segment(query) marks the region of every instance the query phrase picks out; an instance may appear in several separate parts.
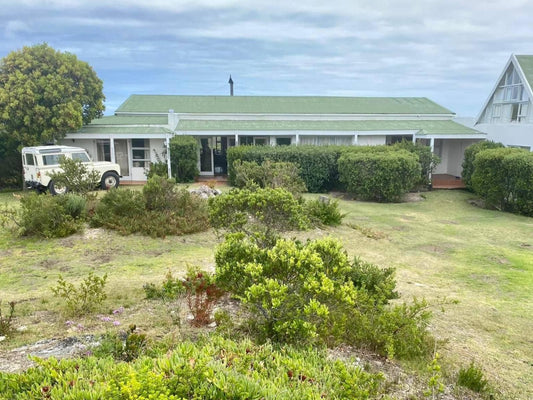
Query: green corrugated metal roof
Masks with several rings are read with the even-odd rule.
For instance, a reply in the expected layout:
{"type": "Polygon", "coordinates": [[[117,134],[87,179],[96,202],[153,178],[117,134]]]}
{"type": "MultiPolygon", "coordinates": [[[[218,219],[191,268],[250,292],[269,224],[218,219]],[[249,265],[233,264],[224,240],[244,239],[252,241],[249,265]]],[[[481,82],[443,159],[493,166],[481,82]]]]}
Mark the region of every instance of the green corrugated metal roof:
{"type": "Polygon", "coordinates": [[[278,121],[272,120],[267,121],[263,120],[187,120],[181,119],[177,127],[177,131],[292,131],[370,131],[415,130],[420,131],[425,134],[479,134],[480,132],[450,120],[371,120],[349,121],[292,121],[282,120],[278,121]]]}
{"type": "Polygon", "coordinates": [[[123,115],[119,116],[113,115],[115,116],[104,116],[104,117],[92,120],[88,126],[99,125],[168,125],[168,117],[160,115],[123,115]]]}
{"type": "Polygon", "coordinates": [[[117,126],[105,126],[89,125],[83,127],[75,133],[96,134],[137,134],[165,134],[173,131],[163,127],[139,127],[117,126]]]}
{"type": "Polygon", "coordinates": [[[171,109],[178,113],[232,113],[245,114],[253,113],[276,114],[454,114],[451,111],[424,97],[345,97],[293,96],[183,96],[161,95],[131,95],[116,111],[116,113],[133,112],[166,113],[171,109]]]}
{"type": "Polygon", "coordinates": [[[519,63],[522,70],[531,88],[533,89],[533,55],[517,55],[516,58],[519,63]]]}

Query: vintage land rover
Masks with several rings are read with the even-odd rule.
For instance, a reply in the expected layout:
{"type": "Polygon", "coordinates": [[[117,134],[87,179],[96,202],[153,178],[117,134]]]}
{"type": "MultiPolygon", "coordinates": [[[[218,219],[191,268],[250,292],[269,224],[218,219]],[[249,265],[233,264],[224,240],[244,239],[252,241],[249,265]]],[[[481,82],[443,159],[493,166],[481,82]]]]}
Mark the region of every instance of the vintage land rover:
{"type": "Polygon", "coordinates": [[[99,176],[99,186],[103,189],[107,189],[113,187],[118,187],[121,174],[120,165],[105,161],[99,162],[92,162],[85,149],[77,147],[63,146],[57,146],[46,146],[26,147],[22,149],[22,156],[24,180],[27,187],[43,192],[47,190],[53,195],[62,194],[68,191],[68,187],[60,187],[54,183],[49,176],[50,173],[60,171],[59,162],[62,156],[75,160],[79,160],[86,166],[89,171],[93,170],[98,172],[99,176]]]}

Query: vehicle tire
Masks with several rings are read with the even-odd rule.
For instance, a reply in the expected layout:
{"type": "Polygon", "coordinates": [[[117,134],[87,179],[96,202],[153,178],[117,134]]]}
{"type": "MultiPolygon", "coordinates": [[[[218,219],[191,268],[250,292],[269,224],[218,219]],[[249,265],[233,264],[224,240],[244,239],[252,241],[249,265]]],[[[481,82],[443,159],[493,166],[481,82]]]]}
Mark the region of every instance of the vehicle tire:
{"type": "Polygon", "coordinates": [[[64,186],[60,186],[56,185],[54,181],[52,180],[49,182],[48,189],[51,195],[63,195],[67,193],[68,191],[68,187],[64,186]]]}
{"type": "Polygon", "coordinates": [[[119,185],[120,178],[119,177],[115,172],[109,171],[103,174],[101,181],[101,189],[106,190],[110,189],[111,188],[117,188],[119,185]]]}

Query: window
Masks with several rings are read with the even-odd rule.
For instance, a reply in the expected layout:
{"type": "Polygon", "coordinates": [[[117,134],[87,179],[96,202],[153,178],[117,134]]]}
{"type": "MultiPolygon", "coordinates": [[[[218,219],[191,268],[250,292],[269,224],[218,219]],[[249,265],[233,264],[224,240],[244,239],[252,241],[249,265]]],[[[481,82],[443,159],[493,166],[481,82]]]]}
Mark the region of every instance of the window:
{"type": "Polygon", "coordinates": [[[239,144],[242,145],[252,145],[254,144],[253,140],[253,136],[239,136],[239,144]]]}
{"type": "Polygon", "coordinates": [[[264,137],[255,137],[254,140],[254,144],[258,146],[265,146],[267,143],[267,139],[264,137]]]}
{"type": "Polygon", "coordinates": [[[492,122],[498,122],[500,121],[501,113],[501,104],[494,104],[492,108],[492,122]]]}
{"type": "Polygon", "coordinates": [[[291,145],[291,138],[276,138],[276,145],[279,146],[286,146],[291,145]]]}
{"type": "Polygon", "coordinates": [[[97,160],[100,161],[111,161],[111,159],[110,140],[98,140],[97,143],[97,160]]]}
{"type": "Polygon", "coordinates": [[[149,139],[131,139],[132,147],[132,153],[133,167],[149,168],[150,164],[150,158],[149,139]]]}
{"type": "Polygon", "coordinates": [[[526,122],[527,118],[528,110],[528,104],[526,103],[521,103],[519,104],[515,104],[518,106],[517,109],[517,121],[520,122],[526,122]]]}
{"type": "Polygon", "coordinates": [[[35,165],[34,158],[33,154],[31,154],[27,153],[25,156],[25,164],[28,165],[35,165]]]}
{"type": "Polygon", "coordinates": [[[90,162],[90,161],[86,153],[81,152],[79,153],[72,153],[72,159],[76,161],[78,160],[82,162],[90,162]]]}
{"type": "Polygon", "coordinates": [[[43,165],[47,166],[52,165],[58,165],[59,163],[59,158],[63,155],[59,154],[53,154],[49,155],[43,155],[43,165]]]}

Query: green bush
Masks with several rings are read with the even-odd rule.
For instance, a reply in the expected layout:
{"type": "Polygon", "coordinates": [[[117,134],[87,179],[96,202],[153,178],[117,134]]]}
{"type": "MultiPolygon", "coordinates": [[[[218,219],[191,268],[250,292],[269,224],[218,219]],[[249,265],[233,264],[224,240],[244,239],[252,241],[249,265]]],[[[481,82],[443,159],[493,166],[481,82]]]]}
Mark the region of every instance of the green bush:
{"type": "Polygon", "coordinates": [[[48,238],[61,237],[65,237],[82,230],[85,217],[85,208],[86,202],[84,198],[80,196],[72,194],[61,196],[39,195],[35,193],[30,193],[20,197],[20,207],[17,209],[6,206],[0,211],[0,221],[3,226],[7,226],[13,228],[20,236],[34,236],[48,238]]]}
{"type": "Polygon", "coordinates": [[[333,345],[344,343],[366,347],[389,357],[409,358],[428,354],[431,346],[431,337],[426,327],[430,316],[426,303],[416,301],[412,304],[389,305],[388,300],[397,297],[391,270],[377,271],[377,267],[372,268],[357,260],[351,265],[340,243],[332,239],[317,240],[303,244],[284,239],[278,239],[272,248],[264,248],[253,238],[239,233],[226,236],[226,241],[218,247],[215,256],[217,284],[240,300],[248,312],[250,329],[259,339],[301,344],[318,342],[333,345]],[[360,275],[371,270],[372,276],[367,279],[360,275]]]}
{"type": "Polygon", "coordinates": [[[103,358],[111,355],[116,360],[129,362],[136,359],[145,353],[148,343],[146,334],[136,332],[136,325],[129,325],[128,331],[121,335],[114,333],[108,333],[102,336],[97,346],[92,349],[93,354],[97,357],[103,358]]]}
{"type": "Polygon", "coordinates": [[[403,150],[398,151],[364,152],[346,152],[339,159],[338,164],[340,181],[345,185],[347,190],[366,200],[372,200],[383,202],[399,201],[403,195],[412,189],[421,176],[421,168],[416,155],[403,150]]]}
{"type": "Polygon", "coordinates": [[[77,289],[72,283],[65,281],[61,275],[60,276],[56,287],[51,288],[52,292],[65,300],[65,306],[67,313],[78,316],[90,313],[96,311],[107,297],[105,290],[105,286],[107,282],[107,273],[102,277],[98,277],[91,272],[80,284],[77,289]]]}
{"type": "Polygon", "coordinates": [[[227,157],[229,170],[228,171],[228,180],[231,185],[236,185],[236,180],[235,161],[239,160],[243,162],[254,162],[260,165],[265,161],[269,160],[273,162],[288,162],[296,164],[300,169],[301,176],[308,191],[311,192],[323,192],[332,188],[337,182],[337,159],[341,150],[341,146],[319,146],[303,145],[301,146],[238,146],[228,149],[227,157]]]}
{"type": "Polygon", "coordinates": [[[167,178],[168,176],[168,167],[167,163],[162,161],[157,161],[159,162],[151,163],[149,168],[145,175],[146,175],[147,179],[149,179],[157,175],[163,177],[167,178]]]}
{"type": "Polygon", "coordinates": [[[13,325],[15,309],[16,302],[12,301],[8,303],[9,307],[9,311],[7,315],[3,315],[2,310],[2,302],[0,299],[0,336],[3,336],[7,337],[11,335],[15,329],[13,325]]]}
{"type": "Polygon", "coordinates": [[[474,172],[474,161],[478,153],[484,150],[490,149],[501,148],[505,147],[500,143],[489,141],[480,141],[469,146],[465,149],[464,154],[464,159],[462,165],[462,179],[465,185],[468,190],[473,190],[472,180],[472,176],[474,172]]]}
{"type": "Polygon", "coordinates": [[[181,279],[177,278],[174,278],[169,268],[161,287],[159,287],[152,283],[143,285],[143,288],[145,292],[146,299],[153,299],[172,300],[176,299],[181,296],[184,292],[185,288],[181,279]]]}
{"type": "Polygon", "coordinates": [[[488,381],[484,377],[482,369],[476,365],[472,361],[468,368],[461,367],[458,374],[457,381],[457,385],[465,387],[475,392],[482,393],[487,392],[489,388],[488,381]]]}
{"type": "Polygon", "coordinates": [[[296,164],[288,162],[277,162],[265,161],[260,165],[254,162],[236,160],[233,168],[235,172],[235,186],[239,188],[248,188],[252,189],[257,186],[263,188],[282,188],[297,196],[306,191],[305,184],[300,176],[300,169],[296,164]]]}
{"type": "Polygon", "coordinates": [[[337,200],[332,201],[328,198],[324,199],[318,199],[305,201],[304,208],[306,214],[312,224],[316,225],[337,226],[341,224],[345,214],[342,214],[339,208],[337,200]]]}
{"type": "Polygon", "coordinates": [[[86,196],[100,185],[100,175],[97,171],[88,169],[86,165],[83,164],[81,160],[74,160],[61,155],[59,163],[60,170],[48,174],[56,187],[66,187],[69,192],[75,193],[86,196]]]}
{"type": "Polygon", "coordinates": [[[199,148],[197,140],[191,136],[184,136],[176,135],[170,141],[170,156],[172,173],[177,182],[192,182],[198,174],[198,156],[199,148]]]}
{"type": "Polygon", "coordinates": [[[91,223],[95,226],[101,226],[116,230],[123,234],[140,233],[154,237],[164,237],[168,235],[181,235],[203,231],[208,229],[209,225],[208,219],[207,202],[184,189],[178,189],[172,180],[156,175],[148,180],[141,193],[129,190],[109,190],[96,207],[91,223]]]}
{"type": "Polygon", "coordinates": [[[474,172],[472,176],[472,184],[474,191],[486,201],[487,206],[496,208],[500,210],[512,212],[529,216],[533,216],[533,153],[522,149],[510,148],[500,148],[481,151],[476,155],[474,163],[474,172]]]}
{"type": "Polygon", "coordinates": [[[421,168],[421,175],[415,185],[420,186],[426,186],[431,183],[430,176],[433,172],[435,168],[440,162],[440,158],[433,154],[430,147],[419,143],[414,143],[411,141],[404,140],[396,143],[391,147],[401,150],[406,150],[418,156],[418,160],[421,168]]]}
{"type": "Polygon", "coordinates": [[[306,399],[371,399],[382,398],[384,377],[380,374],[369,373],[350,362],[329,359],[324,351],[287,347],[280,348],[271,344],[257,345],[248,340],[236,341],[215,337],[203,339],[196,343],[181,341],[174,350],[160,356],[152,358],[145,356],[128,363],[124,362],[117,363],[111,358],[85,358],[57,360],[52,357],[46,360],[34,359],[37,365],[19,373],[0,373],[0,399],[94,399],[105,400],[136,399],[143,400],[154,399],[163,400],[196,399],[214,400],[227,399],[276,399],[283,400],[306,399]]]}
{"type": "Polygon", "coordinates": [[[305,230],[310,224],[304,212],[303,208],[290,192],[283,189],[274,189],[266,188],[252,191],[245,189],[234,189],[227,193],[209,199],[209,219],[211,224],[215,229],[230,232],[245,232],[250,235],[257,232],[264,233],[267,237],[281,231],[296,230],[305,230]]]}

